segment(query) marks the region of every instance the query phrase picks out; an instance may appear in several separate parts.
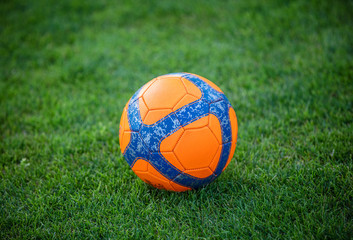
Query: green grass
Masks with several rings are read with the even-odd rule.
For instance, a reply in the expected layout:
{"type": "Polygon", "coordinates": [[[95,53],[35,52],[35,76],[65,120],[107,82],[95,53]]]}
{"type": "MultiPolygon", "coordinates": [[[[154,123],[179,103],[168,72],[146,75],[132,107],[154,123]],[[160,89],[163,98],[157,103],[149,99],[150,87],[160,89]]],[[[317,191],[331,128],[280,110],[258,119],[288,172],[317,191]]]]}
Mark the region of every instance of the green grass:
{"type": "Polygon", "coordinates": [[[353,1],[124,1],[38,1],[3,1],[0,6],[0,239],[84,239],[89,238],[138,239],[351,239],[353,229],[353,1]],[[135,176],[123,158],[118,143],[118,126],[123,107],[134,92],[147,81],[158,75],[180,71],[193,72],[208,78],[221,87],[235,108],[239,124],[239,138],[234,158],[228,168],[215,182],[200,190],[183,193],[172,193],[151,188],[135,176]]]}

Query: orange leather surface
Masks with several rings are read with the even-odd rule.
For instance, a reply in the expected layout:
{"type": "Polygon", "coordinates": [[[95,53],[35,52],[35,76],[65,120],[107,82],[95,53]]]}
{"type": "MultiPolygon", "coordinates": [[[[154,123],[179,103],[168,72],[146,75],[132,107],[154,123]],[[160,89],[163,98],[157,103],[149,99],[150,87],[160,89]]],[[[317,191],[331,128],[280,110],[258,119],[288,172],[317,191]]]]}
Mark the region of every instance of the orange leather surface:
{"type": "Polygon", "coordinates": [[[220,145],[210,165],[209,164],[209,168],[210,168],[212,172],[214,172],[218,165],[220,158],[222,149],[222,145],[220,145]]]}
{"type": "Polygon", "coordinates": [[[149,110],[143,98],[141,96],[139,99],[139,109],[142,121],[144,121],[149,110]]]}
{"type": "Polygon", "coordinates": [[[213,173],[210,169],[209,167],[205,167],[207,168],[193,169],[189,170],[185,170],[184,172],[190,175],[200,178],[205,178],[209,176],[213,173]]]}
{"type": "Polygon", "coordinates": [[[202,128],[203,127],[208,126],[209,120],[209,116],[204,116],[206,117],[203,117],[185,126],[184,127],[185,130],[190,129],[202,128]]]}
{"type": "Polygon", "coordinates": [[[130,141],[131,134],[128,121],[127,114],[127,107],[129,102],[128,102],[123,111],[123,113],[120,121],[119,130],[119,140],[120,144],[121,152],[124,152],[126,148],[130,141]]]}
{"type": "Polygon", "coordinates": [[[222,133],[220,123],[218,119],[215,115],[211,114],[209,116],[209,127],[210,129],[213,133],[217,139],[220,145],[221,143],[222,145],[222,133]]]}
{"type": "Polygon", "coordinates": [[[147,90],[158,78],[159,77],[155,78],[145,84],[140,91],[138,97],[141,97],[147,90]]]}
{"type": "Polygon", "coordinates": [[[229,115],[231,124],[232,132],[232,142],[229,157],[225,166],[223,170],[223,171],[226,169],[230,162],[234,154],[236,146],[238,130],[238,126],[237,121],[236,114],[233,108],[230,108],[229,111],[229,115]]]}
{"type": "Polygon", "coordinates": [[[149,125],[155,123],[164,117],[172,112],[172,110],[170,109],[158,109],[154,110],[149,110],[146,116],[142,122],[149,125]]]}
{"type": "Polygon", "coordinates": [[[147,105],[150,110],[157,109],[172,109],[176,104],[186,93],[185,88],[180,78],[181,77],[166,76],[162,77],[159,77],[147,90],[143,95],[143,97],[147,105]]]}
{"type": "Polygon", "coordinates": [[[206,177],[213,173],[218,164],[222,148],[221,144],[222,140],[222,135],[219,121],[215,115],[211,114],[201,118],[178,130],[163,140],[160,146],[160,150],[163,156],[174,166],[180,170],[193,176],[200,178],[206,177]]]}
{"type": "Polygon", "coordinates": [[[132,168],[135,173],[138,172],[147,172],[148,170],[148,162],[142,159],[138,159],[133,166],[133,168],[132,168]]]}
{"type": "Polygon", "coordinates": [[[173,151],[176,144],[179,140],[181,136],[184,132],[184,130],[185,129],[181,128],[169,136],[167,137],[161,142],[160,147],[160,151],[162,152],[166,152],[173,151]]]}
{"type": "MultiPolygon", "coordinates": [[[[208,167],[217,151],[219,144],[217,140],[214,135],[208,127],[202,127],[204,128],[192,129],[186,130],[175,147],[174,151],[178,159],[183,166],[188,170],[201,168],[208,167]]],[[[197,121],[202,121],[201,119],[197,121]]]]}
{"type": "Polygon", "coordinates": [[[179,161],[175,155],[174,152],[161,152],[161,153],[168,161],[169,162],[175,167],[182,171],[186,170],[185,169],[181,163],[179,161]]]}
{"type": "Polygon", "coordinates": [[[139,177],[145,182],[157,188],[162,189],[173,191],[179,191],[179,192],[183,191],[190,190],[190,188],[182,186],[176,183],[172,182],[166,178],[155,169],[151,164],[146,161],[142,159],[138,159],[132,168],[132,169],[138,177],[139,177]]]}
{"type": "Polygon", "coordinates": [[[201,98],[202,94],[200,89],[190,81],[189,80],[185,78],[181,78],[182,81],[186,89],[187,93],[188,93],[193,96],[197,98],[197,99],[201,98]]]}
{"type": "Polygon", "coordinates": [[[170,113],[200,98],[202,94],[201,93],[200,89],[188,80],[177,76],[169,75],[156,78],[144,85],[139,94],[139,104],[140,112],[143,123],[149,125],[153,124],[170,113]]]}
{"type": "MultiPolygon", "coordinates": [[[[211,114],[183,127],[163,140],[160,145],[160,152],[170,164],[182,171],[195,177],[202,178],[210,176],[215,170],[219,162],[222,149],[222,136],[221,127],[218,119],[215,115],[211,114]]],[[[202,97],[200,89],[187,79],[171,75],[156,78],[144,85],[139,94],[139,107],[142,120],[144,124],[153,124],[172,112],[202,97]]],[[[160,173],[147,161],[143,159],[138,159],[131,169],[144,181],[157,188],[173,191],[183,191],[190,190],[190,188],[182,186],[166,178],[160,173]]],[[[121,151],[124,152],[130,141],[131,133],[127,117],[127,104],[123,112],[120,123],[119,132],[119,139],[121,151]]],[[[223,170],[227,167],[233,156],[236,146],[237,133],[238,129],[236,115],[234,109],[230,108],[229,113],[232,131],[232,140],[229,158],[223,170]]],[[[222,92],[219,87],[207,79],[193,73],[217,91],[222,92]]]]}
{"type": "Polygon", "coordinates": [[[173,111],[175,111],[180,108],[194,101],[198,100],[198,98],[192,95],[188,94],[187,94],[173,107],[173,111]]]}

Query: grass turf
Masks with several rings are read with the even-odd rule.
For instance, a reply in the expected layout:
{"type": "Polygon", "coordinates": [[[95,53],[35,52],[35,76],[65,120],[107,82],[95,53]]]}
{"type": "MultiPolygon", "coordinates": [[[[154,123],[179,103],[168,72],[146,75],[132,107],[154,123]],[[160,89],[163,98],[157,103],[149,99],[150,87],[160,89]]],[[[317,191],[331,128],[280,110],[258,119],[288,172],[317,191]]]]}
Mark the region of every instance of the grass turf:
{"type": "Polygon", "coordinates": [[[353,32],[352,1],[155,1],[38,1],[5,1],[0,4],[0,124],[1,137],[0,154],[0,239],[34,239],[47,238],[72,239],[87,238],[150,239],[160,238],[221,239],[241,238],[316,239],[349,239],[353,231],[353,164],[352,157],[353,127],[353,32]],[[133,93],[144,83],[158,75],[181,71],[193,72],[209,78],[222,88],[236,110],[239,123],[239,138],[234,158],[226,171],[215,182],[200,190],[183,193],[175,193],[157,190],[146,185],[133,174],[123,158],[118,145],[118,125],[123,107],[133,93]]]}

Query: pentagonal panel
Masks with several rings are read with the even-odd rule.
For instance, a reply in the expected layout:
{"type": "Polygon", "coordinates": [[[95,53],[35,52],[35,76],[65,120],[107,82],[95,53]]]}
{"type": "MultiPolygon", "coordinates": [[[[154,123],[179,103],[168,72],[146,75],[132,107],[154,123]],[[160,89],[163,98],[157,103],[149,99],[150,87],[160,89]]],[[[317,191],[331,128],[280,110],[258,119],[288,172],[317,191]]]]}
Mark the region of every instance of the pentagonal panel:
{"type": "Polygon", "coordinates": [[[216,153],[219,146],[218,142],[214,135],[208,127],[202,128],[185,130],[185,131],[175,147],[174,151],[178,159],[183,166],[187,169],[191,169],[204,168],[209,166],[213,158],[216,153]]]}
{"type": "Polygon", "coordinates": [[[143,95],[143,97],[147,105],[150,110],[157,109],[172,109],[176,105],[178,101],[180,101],[186,93],[185,87],[179,77],[163,76],[165,77],[158,78],[146,91],[143,95]]]}

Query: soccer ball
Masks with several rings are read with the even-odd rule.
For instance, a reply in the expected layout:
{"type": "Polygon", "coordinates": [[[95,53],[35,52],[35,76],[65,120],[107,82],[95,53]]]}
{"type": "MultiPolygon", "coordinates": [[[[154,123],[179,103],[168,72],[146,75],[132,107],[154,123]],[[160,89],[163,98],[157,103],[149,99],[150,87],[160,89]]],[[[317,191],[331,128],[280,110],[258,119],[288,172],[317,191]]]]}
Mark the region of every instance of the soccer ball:
{"type": "Polygon", "coordinates": [[[211,182],[221,174],[228,165],[234,153],[236,145],[238,128],[236,114],[230,103],[219,87],[207,79],[195,74],[185,73],[172,73],[155,78],[139,89],[128,102],[124,108],[120,123],[119,136],[121,150],[127,162],[137,176],[147,183],[157,188],[173,191],[183,191],[199,188],[211,182]]]}

